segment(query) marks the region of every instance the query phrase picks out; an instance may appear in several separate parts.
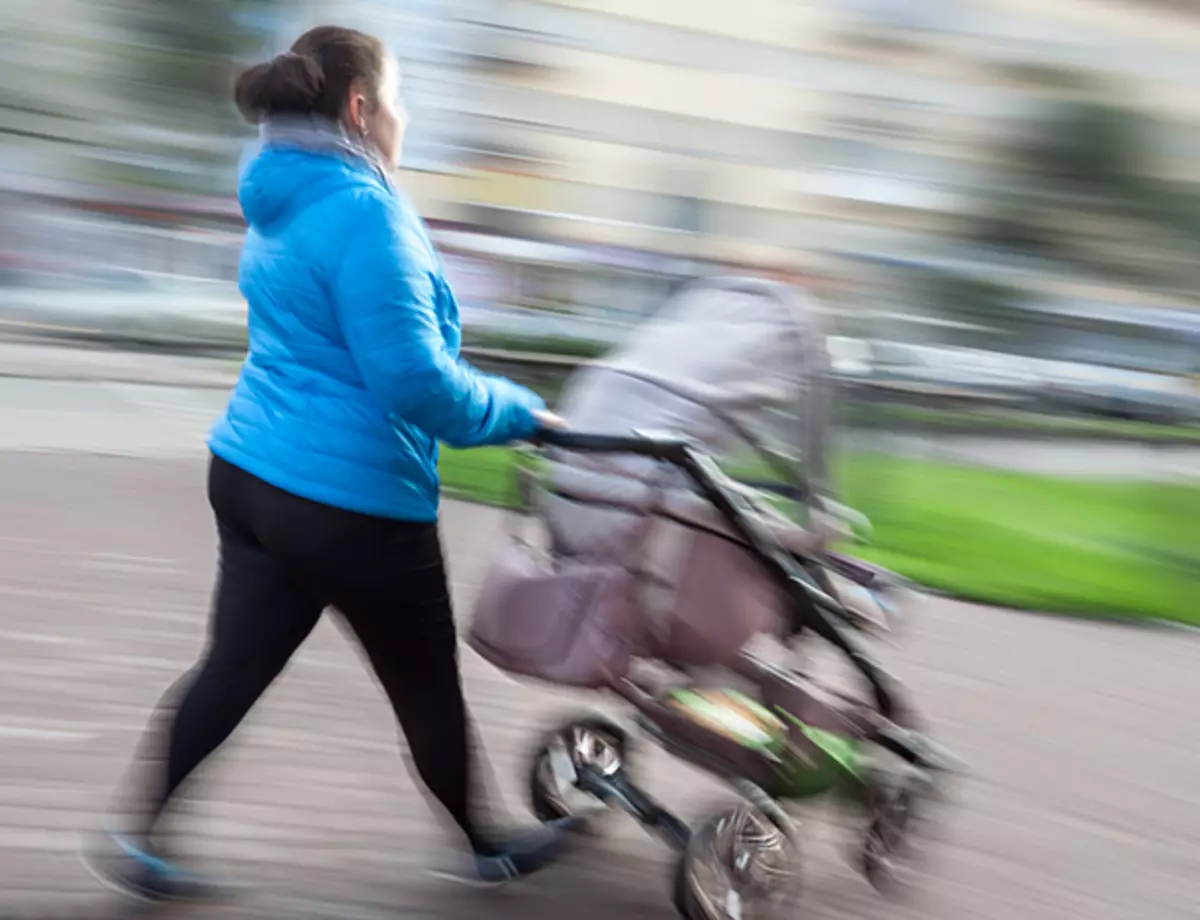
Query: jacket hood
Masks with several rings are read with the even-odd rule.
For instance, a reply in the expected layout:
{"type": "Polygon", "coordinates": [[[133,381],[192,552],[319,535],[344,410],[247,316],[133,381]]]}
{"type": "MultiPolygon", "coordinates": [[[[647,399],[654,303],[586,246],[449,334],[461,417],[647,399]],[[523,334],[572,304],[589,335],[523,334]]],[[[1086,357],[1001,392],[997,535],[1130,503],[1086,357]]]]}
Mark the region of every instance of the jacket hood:
{"type": "Polygon", "coordinates": [[[388,183],[387,177],[372,159],[337,130],[324,124],[306,121],[273,123],[264,126],[261,146],[244,167],[239,182],[238,199],[247,222],[262,233],[287,224],[292,216],[320,198],[348,185],[364,182],[388,183]]]}
{"type": "Polygon", "coordinates": [[[238,198],[247,223],[259,231],[267,231],[287,220],[311,194],[314,164],[310,163],[311,157],[298,155],[297,152],[265,147],[244,168],[239,184],[238,198]]]}

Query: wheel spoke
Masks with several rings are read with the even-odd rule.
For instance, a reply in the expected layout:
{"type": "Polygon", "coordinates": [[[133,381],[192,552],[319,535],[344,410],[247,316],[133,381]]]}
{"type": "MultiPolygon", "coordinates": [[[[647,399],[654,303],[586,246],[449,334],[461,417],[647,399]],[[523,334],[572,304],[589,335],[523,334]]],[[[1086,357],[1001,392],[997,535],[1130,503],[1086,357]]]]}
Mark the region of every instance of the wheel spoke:
{"type": "Polygon", "coordinates": [[[687,888],[692,894],[690,910],[685,911],[690,920],[757,920],[774,915],[787,900],[795,880],[796,854],[791,841],[764,815],[751,806],[739,806],[716,815],[697,831],[680,867],[687,888]]]}

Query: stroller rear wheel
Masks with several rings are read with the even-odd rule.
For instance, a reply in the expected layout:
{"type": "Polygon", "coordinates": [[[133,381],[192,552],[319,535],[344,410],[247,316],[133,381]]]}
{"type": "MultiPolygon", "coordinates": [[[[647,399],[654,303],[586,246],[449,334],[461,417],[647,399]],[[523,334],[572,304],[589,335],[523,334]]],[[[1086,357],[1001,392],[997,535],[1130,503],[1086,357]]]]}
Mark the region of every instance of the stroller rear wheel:
{"type": "Polygon", "coordinates": [[[584,716],[566,722],[548,734],[535,750],[529,773],[529,793],[532,810],[539,820],[548,821],[568,817],[592,817],[607,810],[603,802],[587,789],[587,773],[598,778],[608,779],[628,771],[629,743],[627,734],[619,725],[601,716],[584,716]]]}
{"type": "Polygon", "coordinates": [[[674,883],[674,904],[684,920],[757,920],[782,914],[789,907],[798,887],[799,854],[794,842],[771,818],[749,803],[742,803],[717,813],[697,829],[677,866],[674,883]]]}
{"type": "Polygon", "coordinates": [[[936,792],[930,779],[924,776],[910,776],[905,781],[889,784],[880,783],[873,793],[870,808],[871,820],[860,854],[860,867],[868,882],[880,893],[894,893],[913,884],[919,860],[922,831],[936,792]]]}

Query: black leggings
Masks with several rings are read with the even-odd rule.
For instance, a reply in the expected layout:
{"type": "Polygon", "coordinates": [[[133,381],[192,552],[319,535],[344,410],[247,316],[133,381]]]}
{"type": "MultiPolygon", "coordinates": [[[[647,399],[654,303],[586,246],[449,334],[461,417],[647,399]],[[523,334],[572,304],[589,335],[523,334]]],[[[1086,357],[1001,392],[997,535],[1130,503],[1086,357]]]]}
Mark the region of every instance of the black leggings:
{"type": "Polygon", "coordinates": [[[404,731],[418,775],[473,844],[480,845],[472,811],[472,758],[469,723],[458,671],[456,634],[437,526],[365,516],[305,500],[271,486],[217,457],[209,470],[209,498],[216,515],[220,544],[220,567],[212,613],[209,646],[198,667],[164,701],[164,712],[173,712],[165,732],[151,731],[148,740],[165,754],[165,771],[152,780],[144,832],[149,836],[173,795],[192,773],[231,734],[311,632],[326,607],[335,607],[360,641],[404,731]]]}

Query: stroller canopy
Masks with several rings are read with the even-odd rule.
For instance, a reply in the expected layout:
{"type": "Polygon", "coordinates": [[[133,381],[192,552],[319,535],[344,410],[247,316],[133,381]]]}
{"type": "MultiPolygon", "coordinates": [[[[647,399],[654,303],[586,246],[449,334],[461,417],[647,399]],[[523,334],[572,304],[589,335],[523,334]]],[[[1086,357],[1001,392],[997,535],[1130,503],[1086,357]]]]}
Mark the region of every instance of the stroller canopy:
{"type": "Polygon", "coordinates": [[[687,285],[611,355],[577,373],[568,385],[560,409],[576,429],[625,435],[632,430],[668,431],[688,436],[720,459],[737,458],[764,452],[776,459],[776,473],[787,466],[793,483],[806,481],[819,491],[826,475],[826,436],[829,402],[826,344],[823,319],[817,307],[793,287],[755,279],[721,278],[687,285]]]}

